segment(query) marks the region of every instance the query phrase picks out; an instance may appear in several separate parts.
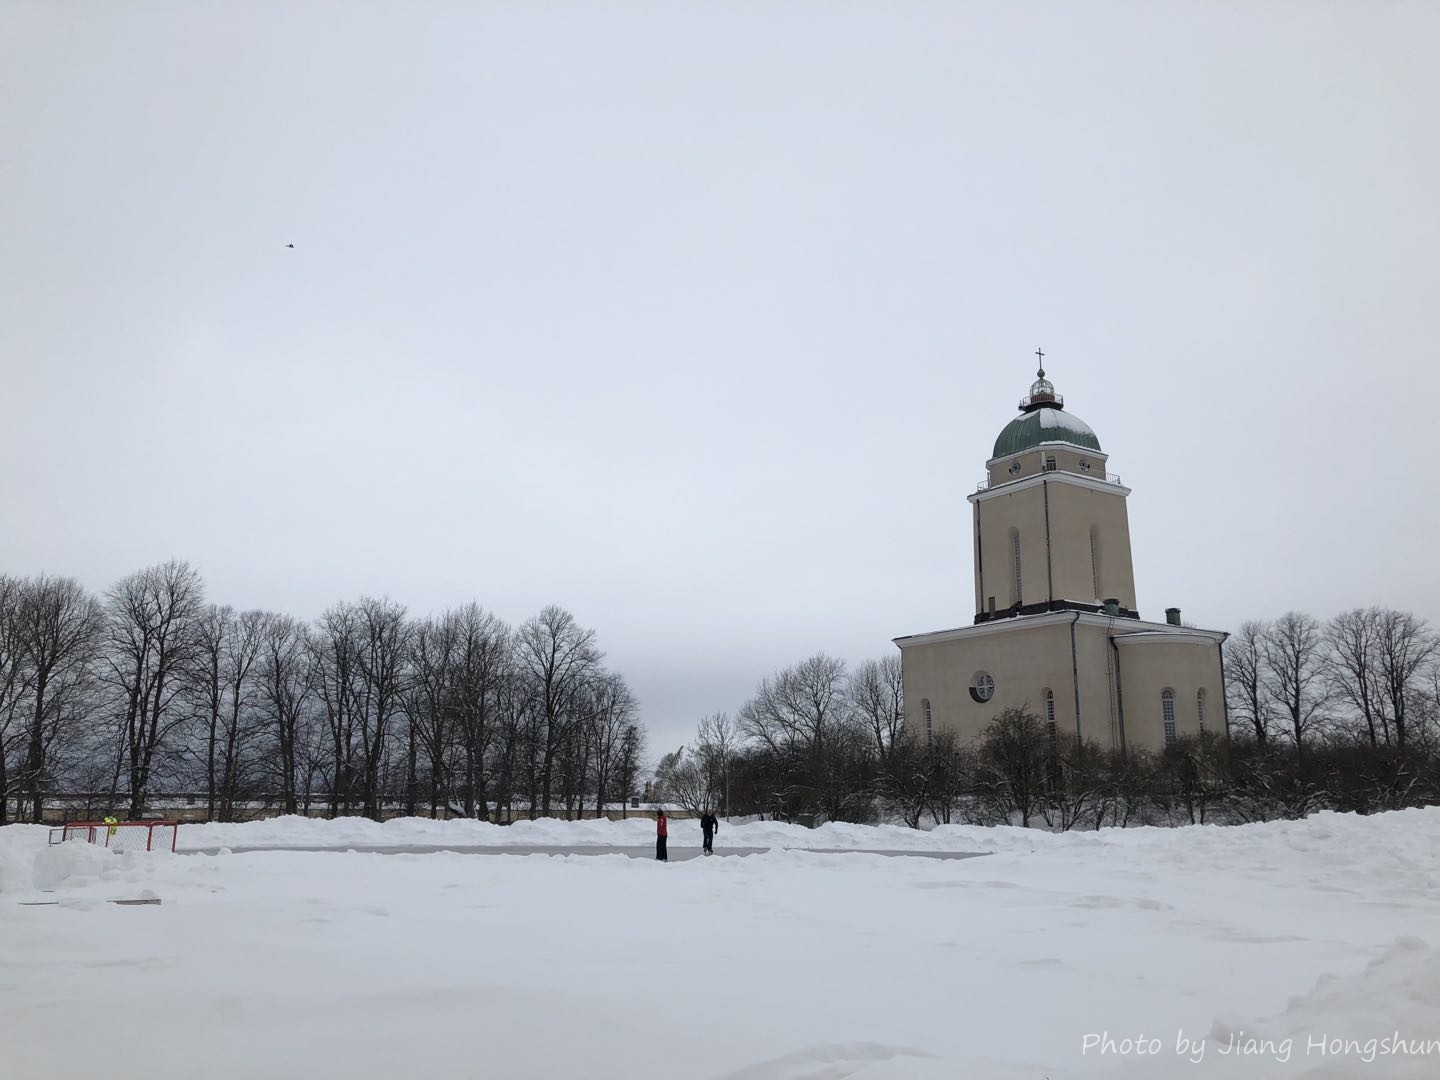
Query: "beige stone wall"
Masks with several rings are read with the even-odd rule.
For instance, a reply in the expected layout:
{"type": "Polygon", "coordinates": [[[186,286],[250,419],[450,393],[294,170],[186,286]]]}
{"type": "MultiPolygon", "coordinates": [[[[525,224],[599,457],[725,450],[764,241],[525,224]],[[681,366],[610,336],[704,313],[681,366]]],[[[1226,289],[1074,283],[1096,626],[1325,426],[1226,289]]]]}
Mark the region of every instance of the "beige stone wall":
{"type": "Polygon", "coordinates": [[[1114,597],[1127,609],[1137,611],[1126,499],[1121,489],[1102,491],[1053,480],[1045,485],[1049,490],[1051,533],[1051,557],[1056,597],[1086,602],[1098,602],[1114,597]],[[1099,564],[1100,592],[1096,592],[1091,560],[1091,528],[1095,530],[1095,549],[1099,564]]]}
{"type": "Polygon", "coordinates": [[[1047,599],[1047,585],[1045,561],[1045,516],[1043,489],[1039,485],[1017,491],[999,493],[975,502],[973,512],[976,531],[976,612],[988,610],[988,598],[994,596],[997,609],[1004,610],[1016,603],[1033,603],[1047,599]],[[1021,596],[1017,598],[1015,591],[1012,539],[1012,529],[1018,530],[1021,552],[1021,596]]]}
{"type": "Polygon", "coordinates": [[[954,731],[964,743],[976,738],[1005,707],[1027,705],[1038,715],[1043,714],[1043,691],[1048,687],[1055,692],[1058,727],[1066,732],[1074,731],[1073,685],[1068,621],[1055,625],[1018,627],[971,636],[962,640],[920,645],[902,649],[907,727],[921,738],[925,732],[923,701],[930,700],[934,732],[954,731]],[[996,681],[996,691],[989,703],[974,702],[969,692],[973,677],[980,671],[988,672],[996,681]]]}
{"type": "Polygon", "coordinates": [[[929,700],[934,733],[953,731],[963,743],[973,742],[1005,707],[1026,705],[1044,719],[1046,689],[1054,693],[1057,730],[1072,736],[1075,732],[1107,749],[1120,746],[1120,711],[1123,704],[1126,747],[1134,751],[1163,749],[1161,691],[1168,686],[1175,691],[1177,734],[1190,734],[1199,730],[1195,691],[1206,691],[1206,728],[1224,732],[1223,694],[1218,642],[1208,639],[1196,641],[1187,633],[1164,641],[1165,632],[1151,625],[1146,639],[1124,640],[1124,634],[1147,627],[1132,620],[1113,620],[1119,650],[1111,646],[1112,621],[1093,616],[1054,615],[983,624],[939,641],[901,642],[907,727],[917,738],[926,735],[924,704],[929,700]],[[976,703],[968,691],[977,673],[984,670],[995,680],[996,691],[990,702],[976,703]],[[1077,715],[1074,673],[1079,670],[1079,710],[1077,715]],[[1072,668],[1071,621],[1075,629],[1074,664],[1072,668]]]}
{"type": "Polygon", "coordinates": [[[1207,730],[1224,732],[1223,687],[1218,649],[1214,645],[1179,642],[1155,641],[1125,643],[1122,639],[1118,650],[1127,747],[1134,749],[1158,749],[1164,746],[1162,692],[1168,688],[1174,690],[1177,735],[1194,735],[1200,730],[1196,691],[1205,689],[1206,707],[1205,725],[1207,730]]]}
{"type": "Polygon", "coordinates": [[[1052,476],[1037,484],[1009,491],[1002,488],[973,500],[975,555],[975,612],[987,611],[990,596],[995,598],[997,611],[1007,609],[1015,603],[1012,529],[1018,531],[1021,554],[1021,604],[1039,603],[1053,598],[1093,604],[1114,596],[1125,608],[1137,611],[1125,489],[1106,490],[1052,476]],[[1091,527],[1095,529],[1100,564],[1101,594],[1096,596],[1091,563],[1091,527]],[[1046,544],[1046,496],[1048,492],[1050,543],[1046,544]]]}
{"type": "Polygon", "coordinates": [[[1118,747],[1118,717],[1113,689],[1114,683],[1114,668],[1108,625],[1079,622],[1076,627],[1076,658],[1080,673],[1080,736],[1107,749],[1118,747]]]}
{"type": "Polygon", "coordinates": [[[987,464],[987,478],[990,485],[994,486],[1043,473],[1047,459],[1054,459],[1056,471],[1068,472],[1103,479],[1106,474],[1108,455],[1063,444],[1043,444],[1019,454],[993,459],[987,464]],[[1081,460],[1089,462],[1090,469],[1081,469],[1081,460]],[[1020,467],[1015,473],[1010,472],[1011,466],[1017,462],[1020,467]]]}

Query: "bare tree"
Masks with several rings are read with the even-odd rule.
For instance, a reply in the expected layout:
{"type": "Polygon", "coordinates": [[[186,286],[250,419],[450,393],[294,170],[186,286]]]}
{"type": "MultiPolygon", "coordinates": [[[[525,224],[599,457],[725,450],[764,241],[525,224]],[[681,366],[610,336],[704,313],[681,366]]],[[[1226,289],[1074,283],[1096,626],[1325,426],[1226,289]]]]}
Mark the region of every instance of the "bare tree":
{"type": "Polygon", "coordinates": [[[235,619],[232,606],[206,605],[197,618],[194,655],[184,673],[186,682],[185,693],[194,699],[194,706],[201,715],[206,739],[205,770],[207,789],[207,820],[215,820],[217,799],[216,761],[221,719],[224,709],[224,678],[222,669],[235,619]]]}
{"type": "Polygon", "coordinates": [[[863,719],[872,736],[877,760],[883,763],[899,743],[904,726],[904,704],[902,666],[899,655],[891,654],[877,660],[868,660],[857,666],[848,681],[847,692],[851,705],[857,715],[863,719]]]}
{"type": "Polygon", "coordinates": [[[770,778],[773,812],[787,815],[820,813],[831,820],[847,820],[866,807],[872,777],[871,758],[867,751],[869,736],[855,714],[846,691],[846,667],[843,661],[820,653],[763,681],[738,714],[739,731],[760,745],[761,761],[770,778]]]}
{"type": "Polygon", "coordinates": [[[607,673],[593,684],[589,723],[592,727],[594,751],[593,792],[597,818],[602,816],[606,803],[616,798],[623,801],[629,792],[622,779],[627,751],[634,738],[637,704],[629,686],[619,674],[607,673]]]}
{"type": "Polygon", "coordinates": [[[354,605],[343,602],[326,609],[305,642],[311,651],[307,665],[329,739],[330,758],[328,766],[329,816],[334,817],[351,810],[363,770],[357,763],[356,745],[363,694],[358,656],[360,645],[359,621],[354,605]]]}
{"type": "MultiPolygon", "coordinates": [[[[947,823],[953,803],[936,799],[932,751],[936,741],[926,745],[906,735],[902,728],[898,738],[888,747],[888,752],[878,764],[876,779],[876,792],[880,799],[898,813],[909,827],[918,828],[926,811],[937,812],[942,801],[947,823]]],[[[941,732],[942,736],[953,742],[953,733],[941,732]]]]}
{"type": "MultiPolygon", "coordinates": [[[[381,781],[386,743],[393,725],[400,716],[408,676],[409,626],[402,606],[384,599],[362,598],[355,610],[357,628],[359,632],[356,665],[360,680],[360,707],[358,711],[363,759],[363,813],[374,820],[381,820],[383,791],[381,781]]],[[[409,759],[409,776],[414,776],[414,745],[412,741],[409,759]]]]}
{"type": "Polygon", "coordinates": [[[696,754],[705,776],[710,795],[708,807],[722,806],[725,817],[730,817],[730,770],[739,745],[739,734],[727,713],[722,712],[710,715],[702,719],[698,725],[695,746],[696,754]]]}
{"type": "Polygon", "coordinates": [[[761,683],[755,695],[740,712],[739,727],[747,735],[772,748],[801,747],[812,753],[820,753],[836,730],[849,719],[848,702],[845,693],[846,673],[844,661],[822,654],[817,654],[761,683]]]}
{"type": "Polygon", "coordinates": [[[511,634],[507,625],[474,602],[415,625],[412,631],[412,672],[408,709],[413,729],[428,758],[431,778],[431,813],[436,813],[440,804],[467,817],[488,817],[486,757],[497,735],[502,683],[509,677],[511,662],[511,634]],[[455,805],[457,795],[463,805],[455,805]]]}
{"type": "Polygon", "coordinates": [[[462,757],[461,776],[465,815],[487,817],[489,800],[486,761],[495,738],[502,691],[513,670],[513,636],[510,626],[472,602],[458,609],[451,618],[456,641],[453,694],[462,757]]]}
{"type": "Polygon", "coordinates": [[[1281,717],[1289,723],[1289,733],[1300,750],[1324,719],[1324,709],[1330,698],[1325,676],[1329,665],[1326,640],[1318,622],[1307,614],[1292,611],[1280,617],[1269,628],[1261,642],[1265,664],[1273,680],[1272,698],[1278,705],[1281,717]]]}
{"type": "Polygon", "coordinates": [[[655,792],[659,802],[678,805],[695,815],[708,808],[711,795],[709,782],[703,765],[693,753],[686,754],[683,747],[674,753],[665,755],[657,766],[655,778],[655,792]]]}
{"type": "Polygon", "coordinates": [[[629,723],[624,730],[612,772],[613,780],[611,788],[617,800],[624,804],[633,796],[637,795],[642,762],[646,754],[647,744],[645,729],[634,723],[629,723]]]}
{"type": "Polygon", "coordinates": [[[271,763],[272,774],[278,781],[281,810],[287,814],[296,814],[300,808],[299,789],[300,764],[304,754],[302,726],[312,700],[309,637],[306,625],[291,616],[269,613],[262,619],[259,664],[259,702],[274,738],[275,755],[271,763]]]}
{"type": "Polygon", "coordinates": [[[412,678],[409,683],[407,711],[413,735],[425,749],[428,760],[431,817],[435,817],[441,804],[450,805],[450,757],[456,740],[452,725],[455,710],[451,702],[454,671],[455,634],[452,621],[446,618],[422,620],[413,626],[410,634],[412,678]]]}
{"type": "Polygon", "coordinates": [[[1373,607],[1342,612],[1331,620],[1327,628],[1329,643],[1331,693],[1333,697],[1348,704],[1363,722],[1369,743],[1374,748],[1383,742],[1389,743],[1388,723],[1381,705],[1379,659],[1377,655],[1380,611],[1373,607]]]}
{"type": "Polygon", "coordinates": [[[30,677],[28,746],[24,772],[33,823],[42,821],[49,748],[56,738],[67,715],[72,715],[73,698],[85,690],[90,679],[102,621],[102,610],[98,601],[73,578],[39,577],[26,582],[21,592],[19,612],[22,644],[30,677]]]}
{"type": "Polygon", "coordinates": [[[1252,620],[1242,623],[1237,633],[1230,637],[1223,645],[1228,709],[1235,722],[1246,726],[1258,745],[1264,746],[1268,741],[1273,710],[1266,661],[1265,643],[1270,633],[1270,623],[1252,620]]]}
{"type": "Polygon", "coordinates": [[[130,790],[129,817],[137,820],[143,813],[158,752],[188,715],[177,695],[183,687],[182,670],[194,655],[196,623],[203,604],[203,584],[198,574],[185,562],[172,561],[145,569],[119,581],[107,594],[105,663],[106,679],[115,692],[118,718],[123,731],[130,790]]]}
{"type": "Polygon", "coordinates": [[[1440,642],[1424,620],[1405,612],[1386,610],[1378,616],[1376,649],[1379,662],[1379,695],[1394,725],[1397,745],[1403,749],[1408,743],[1410,714],[1419,694],[1424,670],[1440,651],[1440,642]]]}
{"type": "Polygon", "coordinates": [[[1032,818],[1040,811],[1051,781],[1050,743],[1047,726],[1029,708],[1012,706],[1005,709],[984,731],[981,742],[979,784],[981,791],[1003,820],[1018,814],[1022,827],[1029,827],[1032,818]]]}
{"type": "Polygon", "coordinates": [[[236,805],[247,787],[252,787],[259,764],[251,752],[263,718],[256,708],[259,691],[259,668],[269,616],[261,611],[247,611],[237,616],[229,606],[207,605],[196,620],[194,657],[185,669],[191,697],[204,724],[207,810],[209,820],[234,821],[236,805]]]}
{"type": "Polygon", "coordinates": [[[538,795],[541,810],[547,814],[550,809],[556,762],[578,718],[579,697],[587,680],[599,667],[602,656],[595,643],[594,631],[580,627],[571,614],[552,604],[521,626],[516,637],[515,653],[517,665],[531,682],[536,708],[535,719],[539,725],[535,761],[537,772],[530,813],[535,814],[534,796],[538,795]]]}
{"type": "Polygon", "coordinates": [[[9,764],[12,756],[24,740],[24,727],[19,714],[21,702],[29,690],[30,676],[21,626],[21,599],[24,585],[20,579],[0,575],[0,826],[8,821],[12,782],[9,764]]]}
{"type": "Polygon", "coordinates": [[[515,666],[501,675],[496,688],[496,718],[498,726],[494,748],[490,758],[491,788],[496,794],[496,822],[513,820],[516,795],[525,794],[532,817],[538,796],[538,769],[535,765],[534,748],[537,742],[540,712],[531,680],[515,666]]]}
{"type": "MultiPolygon", "coordinates": [[[[1440,655],[1436,655],[1423,667],[1421,674],[1421,691],[1418,704],[1422,731],[1426,732],[1428,744],[1433,753],[1435,747],[1436,735],[1440,730],[1440,655]]],[[[1436,776],[1436,798],[1440,800],[1440,776],[1436,776]]],[[[1437,772],[1440,772],[1440,761],[1437,761],[1437,772]]]]}
{"type": "Polygon", "coordinates": [[[1165,748],[1151,771],[1154,784],[1151,794],[1163,807],[1174,823],[1204,824],[1216,805],[1226,797],[1227,743],[1216,732],[1207,732],[1182,736],[1165,748]]]}

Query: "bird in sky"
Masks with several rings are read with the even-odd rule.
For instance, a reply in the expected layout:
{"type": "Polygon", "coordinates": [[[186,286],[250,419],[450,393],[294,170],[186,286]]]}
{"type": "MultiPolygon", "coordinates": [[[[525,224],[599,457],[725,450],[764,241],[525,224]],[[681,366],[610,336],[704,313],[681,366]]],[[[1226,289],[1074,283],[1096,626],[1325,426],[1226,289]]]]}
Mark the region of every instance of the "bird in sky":
{"type": "Polygon", "coordinates": [[[294,243],[288,243],[284,246],[289,249],[294,249],[295,247],[294,243]]]}

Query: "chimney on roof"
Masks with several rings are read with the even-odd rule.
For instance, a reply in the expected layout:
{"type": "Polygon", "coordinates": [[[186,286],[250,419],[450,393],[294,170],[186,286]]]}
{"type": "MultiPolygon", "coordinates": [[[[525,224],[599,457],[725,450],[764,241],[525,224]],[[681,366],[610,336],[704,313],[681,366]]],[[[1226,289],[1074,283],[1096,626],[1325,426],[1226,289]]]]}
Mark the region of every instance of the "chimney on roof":
{"type": "Polygon", "coordinates": [[[1170,625],[1177,626],[1181,626],[1181,609],[1176,607],[1165,608],[1166,622],[1170,625]]]}

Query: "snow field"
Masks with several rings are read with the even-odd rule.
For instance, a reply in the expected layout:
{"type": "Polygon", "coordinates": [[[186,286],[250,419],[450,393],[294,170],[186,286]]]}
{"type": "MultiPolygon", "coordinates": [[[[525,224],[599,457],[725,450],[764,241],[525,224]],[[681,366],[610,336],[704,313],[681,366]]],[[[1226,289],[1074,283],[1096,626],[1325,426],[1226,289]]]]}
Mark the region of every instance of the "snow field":
{"type": "MultiPolygon", "coordinates": [[[[86,1075],[148,1079],[421,1076],[605,1080],[643,1076],[706,1080],[937,1080],[941,1077],[1362,1077],[1401,1080],[1440,1075],[1440,1054],[1362,1056],[1370,1038],[1440,1039],[1440,810],[1361,817],[1338,815],[1240,828],[1143,829],[1057,836],[1020,829],[744,826],[720,830],[720,845],[994,851],[989,858],[949,861],[793,851],[665,864],[617,855],[512,857],[301,852],[118,855],[77,843],[47,850],[44,828],[0,828],[0,1007],[5,1075],[63,1080],[86,1075]],[[1084,1050],[1087,1034],[1159,1040],[1155,1055],[1084,1050]],[[1355,1043],[1353,1053],[1306,1053],[1305,1041],[1321,1034],[1355,1043]],[[1259,1041],[1255,1054],[1220,1054],[1233,1032],[1259,1041]],[[103,899],[159,895],[161,907],[116,907],[103,899]],[[1176,1051],[1179,1037],[1206,1044],[1200,1062],[1176,1051]]],[[[180,847],[371,843],[641,844],[653,837],[653,822],[536,822],[501,828],[466,822],[320,822],[294,818],[243,825],[182,826],[180,847]]],[[[671,845],[699,844],[694,823],[675,821],[671,845]]]]}

